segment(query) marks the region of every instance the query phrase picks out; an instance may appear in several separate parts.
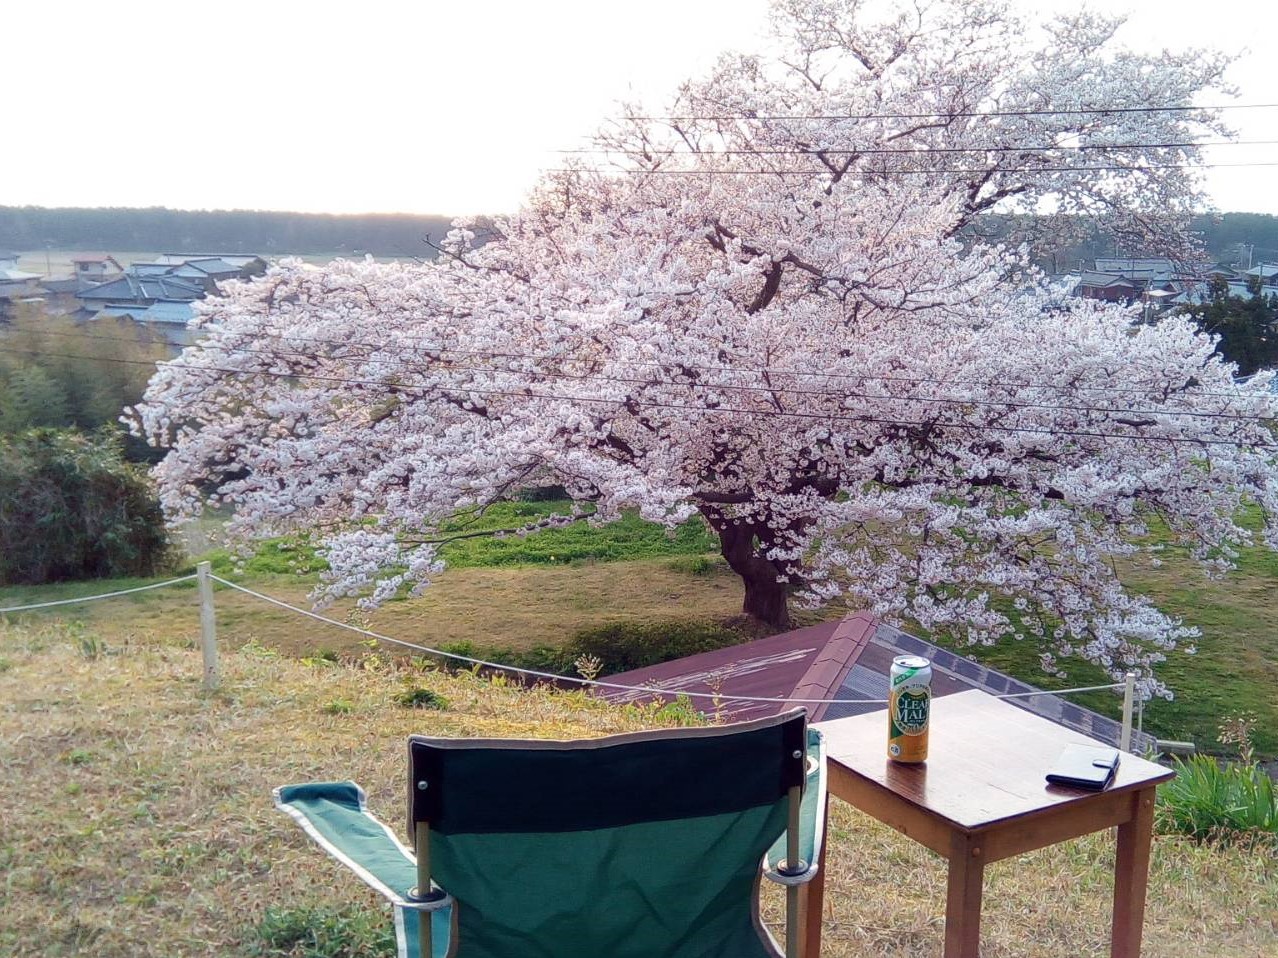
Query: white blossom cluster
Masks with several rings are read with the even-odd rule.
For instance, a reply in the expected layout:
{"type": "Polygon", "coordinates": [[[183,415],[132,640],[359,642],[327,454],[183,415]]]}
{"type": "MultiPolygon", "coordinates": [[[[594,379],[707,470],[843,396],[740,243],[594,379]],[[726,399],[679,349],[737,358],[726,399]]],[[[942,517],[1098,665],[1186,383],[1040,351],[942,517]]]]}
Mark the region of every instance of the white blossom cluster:
{"type": "Polygon", "coordinates": [[[374,604],[435,574],[437,545],[521,485],[561,482],[581,507],[556,521],[607,521],[627,507],[670,527],[699,512],[719,535],[730,565],[746,582],[746,611],[784,622],[787,591],[814,605],[837,601],[985,644],[1010,633],[1036,637],[1050,669],[1059,655],[1080,655],[1117,673],[1149,669],[1193,631],[1122,586],[1118,565],[1150,560],[1149,534],[1164,531],[1217,571],[1257,537],[1235,521],[1245,505],[1261,511],[1264,542],[1277,546],[1274,399],[1263,376],[1239,386],[1209,340],[1180,318],[1138,327],[1122,308],[1060,299],[1028,265],[1024,249],[985,243],[971,229],[980,213],[1048,208],[1103,218],[1121,236],[1181,241],[1178,217],[1196,203],[1192,146],[1167,146],[1222,131],[1213,111],[1090,112],[1086,109],[1188,102],[1219,83],[1223,60],[1200,52],[1150,58],[1108,51],[1113,21],[1083,13],[1032,29],[998,3],[936,3],[870,20],[873,4],[788,0],[776,4],[776,56],[728,56],[654,120],[637,106],[598,135],[599,161],[546,175],[517,214],[490,224],[460,221],[433,262],[417,266],[340,262],[320,270],[290,260],[200,308],[202,341],[156,375],[136,416],[139,432],[174,448],[156,471],[166,510],[180,518],[210,502],[235,506],[234,532],[255,536],[305,528],[325,536],[331,575],[319,598],[361,594],[374,604]]]}

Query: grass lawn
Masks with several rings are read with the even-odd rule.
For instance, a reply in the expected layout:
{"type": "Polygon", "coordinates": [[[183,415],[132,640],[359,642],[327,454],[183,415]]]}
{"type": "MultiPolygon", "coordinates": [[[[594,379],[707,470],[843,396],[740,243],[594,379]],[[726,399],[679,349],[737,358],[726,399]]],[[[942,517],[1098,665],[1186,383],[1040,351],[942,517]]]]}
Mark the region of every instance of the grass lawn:
{"type": "MultiPolygon", "coordinates": [[[[462,736],[579,737],[667,724],[660,715],[618,709],[576,694],[518,690],[473,676],[397,669],[376,656],[342,665],[298,660],[246,644],[224,656],[224,688],[214,695],[200,692],[200,654],[183,641],[137,637],[123,618],[101,623],[95,647],[46,622],[32,626],[0,625],[0,763],[6,782],[5,813],[0,818],[0,954],[17,958],[58,958],[88,954],[110,958],[298,956],[302,950],[280,944],[281,930],[322,921],[330,936],[318,958],[364,955],[386,929],[387,916],[372,893],[317,851],[292,822],[271,807],[270,788],[287,782],[352,777],[368,789],[371,808],[398,830],[403,800],[403,737],[412,732],[462,736]],[[417,711],[394,703],[410,682],[448,700],[444,711],[417,711]]],[[[941,953],[945,891],[943,863],[921,847],[835,802],[832,811],[825,932],[827,958],[913,958],[941,953]]],[[[1154,844],[1144,949],[1147,958],[1271,955],[1278,932],[1278,858],[1269,849],[1220,849],[1162,836],[1154,844]]],[[[983,936],[986,958],[1105,955],[1111,889],[1113,839],[1099,834],[993,865],[987,870],[983,936]]],[[[765,917],[778,921],[778,895],[769,894],[765,917]]]]}
{"type": "MultiPolygon", "coordinates": [[[[354,622],[395,637],[432,646],[467,643],[480,650],[497,646],[518,650],[566,644],[578,631],[614,623],[728,619],[740,612],[741,585],[722,562],[706,558],[716,545],[698,519],[684,524],[671,536],[662,528],[631,515],[600,528],[581,523],[524,537],[462,539],[443,547],[449,567],[421,598],[391,602],[375,613],[353,615],[354,622]]],[[[1184,555],[1169,550],[1161,569],[1129,569],[1125,576],[1130,586],[1203,631],[1196,656],[1175,652],[1159,671],[1176,698],[1147,704],[1144,728],[1161,738],[1194,741],[1200,748],[1217,749],[1217,724],[1228,714],[1249,710],[1257,715],[1256,743],[1262,757],[1278,755],[1278,555],[1254,548],[1243,554],[1238,569],[1223,580],[1210,580],[1184,555]]],[[[92,631],[191,641],[198,635],[193,585],[32,615],[76,620],[92,631]]],[[[232,646],[250,641],[302,656],[358,647],[358,636],[272,608],[245,596],[223,590],[217,600],[221,636],[232,646]]],[[[309,550],[279,542],[267,545],[239,571],[226,552],[209,553],[219,574],[304,607],[319,564],[309,550]]],[[[1035,644],[1010,639],[990,648],[960,648],[969,655],[1047,689],[1107,682],[1099,668],[1081,661],[1067,662],[1064,679],[1047,678],[1039,668],[1035,644]]],[[[0,606],[91,594],[136,584],[132,581],[79,583],[37,588],[0,588],[0,606]]],[[[465,530],[515,528],[566,506],[561,502],[503,502],[465,530]]],[[[1077,696],[1080,703],[1117,717],[1119,698],[1106,692],[1077,696]]],[[[327,612],[334,618],[352,617],[352,605],[345,602],[327,612]]],[[[833,617],[844,611],[833,606],[819,615],[833,617]]]]}

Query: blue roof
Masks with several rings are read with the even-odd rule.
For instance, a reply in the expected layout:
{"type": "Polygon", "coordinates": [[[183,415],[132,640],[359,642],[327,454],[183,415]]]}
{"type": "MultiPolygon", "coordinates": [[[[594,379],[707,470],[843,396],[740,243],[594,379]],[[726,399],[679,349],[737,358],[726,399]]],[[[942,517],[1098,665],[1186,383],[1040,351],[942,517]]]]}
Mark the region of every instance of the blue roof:
{"type": "Polygon", "coordinates": [[[120,304],[112,304],[105,307],[96,314],[100,318],[128,318],[139,322],[169,325],[186,326],[195,315],[193,307],[187,301],[159,301],[147,306],[120,304]]]}
{"type": "Polygon", "coordinates": [[[186,326],[195,315],[195,311],[189,302],[160,301],[153,304],[145,310],[141,317],[141,321],[186,326]]]}
{"type": "Polygon", "coordinates": [[[104,300],[108,303],[132,300],[157,300],[164,299],[189,301],[201,298],[206,294],[203,288],[169,276],[155,276],[127,273],[120,278],[83,290],[77,294],[80,299],[104,300]]]}

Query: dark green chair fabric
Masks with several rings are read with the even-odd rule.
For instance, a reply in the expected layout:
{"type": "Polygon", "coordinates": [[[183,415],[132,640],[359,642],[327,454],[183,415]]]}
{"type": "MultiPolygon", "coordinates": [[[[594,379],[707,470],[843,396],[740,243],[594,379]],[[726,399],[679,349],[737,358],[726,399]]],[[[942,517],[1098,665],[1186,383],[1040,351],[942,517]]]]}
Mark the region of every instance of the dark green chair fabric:
{"type": "MultiPolygon", "coordinates": [[[[757,915],[758,881],[764,860],[770,877],[791,886],[814,876],[824,815],[824,760],[820,736],[799,712],[737,725],[659,731],[572,742],[412,738],[409,743],[409,833],[428,826],[430,878],[450,896],[431,916],[434,958],[562,958],[569,955],[626,958],[772,958],[782,954],[757,915]],[[802,789],[801,862],[792,869],[784,859],[792,789],[802,789]]],[[[410,855],[352,798],[348,784],[279,789],[277,803],[301,822],[308,832],[395,902],[402,956],[416,958],[416,919],[408,889],[417,882],[410,855]],[[347,789],[341,813],[325,806],[317,791],[331,790],[335,805],[347,789]],[[349,828],[358,841],[344,843],[337,836],[349,828]]]]}

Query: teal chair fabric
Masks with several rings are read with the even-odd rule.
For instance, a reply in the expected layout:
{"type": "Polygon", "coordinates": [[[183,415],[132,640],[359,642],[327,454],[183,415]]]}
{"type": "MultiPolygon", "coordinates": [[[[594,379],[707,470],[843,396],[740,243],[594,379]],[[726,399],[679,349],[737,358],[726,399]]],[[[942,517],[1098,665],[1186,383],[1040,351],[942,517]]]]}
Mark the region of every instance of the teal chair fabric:
{"type": "MultiPolygon", "coordinates": [[[[571,742],[413,738],[409,741],[409,832],[428,825],[431,878],[449,896],[431,914],[433,958],[559,958],[578,955],[617,958],[774,958],[782,953],[757,915],[760,872],[790,886],[814,877],[825,807],[823,741],[798,712],[736,725],[658,731],[571,742]],[[792,788],[802,789],[799,865],[783,862],[792,788]]],[[[367,812],[353,782],[279,788],[276,799],[317,841],[393,902],[403,958],[417,958],[416,918],[408,891],[416,882],[413,854],[367,812]]]]}

